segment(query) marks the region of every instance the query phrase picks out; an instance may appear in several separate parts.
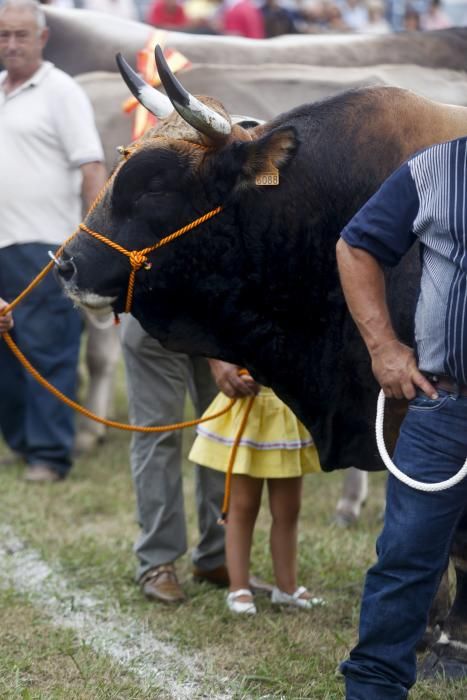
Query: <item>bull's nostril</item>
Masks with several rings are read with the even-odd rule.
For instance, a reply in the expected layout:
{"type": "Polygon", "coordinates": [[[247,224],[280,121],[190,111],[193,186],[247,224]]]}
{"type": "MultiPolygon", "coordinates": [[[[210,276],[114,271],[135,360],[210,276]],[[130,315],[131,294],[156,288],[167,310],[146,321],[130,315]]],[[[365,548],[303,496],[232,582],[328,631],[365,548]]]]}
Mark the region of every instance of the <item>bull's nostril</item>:
{"type": "Polygon", "coordinates": [[[61,259],[58,263],[57,266],[58,273],[64,282],[69,282],[73,279],[76,274],[76,267],[74,263],[72,258],[68,260],[61,259]]]}

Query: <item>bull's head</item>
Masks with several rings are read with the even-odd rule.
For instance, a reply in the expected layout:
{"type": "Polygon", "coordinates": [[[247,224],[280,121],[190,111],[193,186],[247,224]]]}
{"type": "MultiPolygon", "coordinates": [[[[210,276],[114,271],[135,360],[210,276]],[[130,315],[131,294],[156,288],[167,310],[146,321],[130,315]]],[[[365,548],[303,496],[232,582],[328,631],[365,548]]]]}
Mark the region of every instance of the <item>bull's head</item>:
{"type": "MultiPolygon", "coordinates": [[[[237,201],[241,192],[256,187],[257,177],[286,166],[296,148],[296,137],[293,128],[269,128],[258,121],[243,117],[232,117],[218,101],[205,97],[196,98],[185,90],[169,69],[161,50],[156,47],[156,63],[168,97],[146,83],[131,68],[120,54],[116,58],[123,78],[136,98],[159,119],[158,124],[137,143],[123,150],[123,157],[108,181],[106,190],[101,200],[85,220],[85,227],[97,232],[129,251],[144,249],[153,245],[156,241],[218,206],[226,207],[237,201]]],[[[65,249],[56,268],[66,291],[77,303],[94,309],[112,306],[117,313],[123,311],[130,268],[128,258],[82,231],[65,249]]],[[[143,270],[137,274],[135,303],[154,286],[154,279],[166,263],[181,269],[180,263],[174,261],[174,252],[154,255],[152,271],[143,270]]],[[[199,246],[208,245],[207,224],[194,236],[199,236],[199,246]]]]}

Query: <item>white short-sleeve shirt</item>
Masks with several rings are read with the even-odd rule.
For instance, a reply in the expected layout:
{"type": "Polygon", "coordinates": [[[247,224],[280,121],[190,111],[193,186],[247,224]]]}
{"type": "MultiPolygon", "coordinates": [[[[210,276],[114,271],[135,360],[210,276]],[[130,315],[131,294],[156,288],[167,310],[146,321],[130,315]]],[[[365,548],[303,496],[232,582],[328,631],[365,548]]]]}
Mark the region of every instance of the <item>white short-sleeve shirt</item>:
{"type": "Polygon", "coordinates": [[[39,242],[60,245],[76,228],[82,218],[81,190],[82,180],[80,166],[86,163],[104,160],[103,150],[95,124],[91,104],[81,87],[68,75],[49,62],[44,62],[33,76],[16,90],[6,95],[2,88],[7,73],[0,73],[0,248],[16,244],[39,242]]]}

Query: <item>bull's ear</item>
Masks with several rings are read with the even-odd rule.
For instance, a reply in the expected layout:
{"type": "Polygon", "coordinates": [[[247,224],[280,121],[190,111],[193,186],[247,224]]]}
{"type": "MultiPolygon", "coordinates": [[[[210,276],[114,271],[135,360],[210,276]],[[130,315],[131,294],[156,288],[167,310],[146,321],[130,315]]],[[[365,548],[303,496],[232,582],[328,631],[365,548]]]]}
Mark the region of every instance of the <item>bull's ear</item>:
{"type": "Polygon", "coordinates": [[[284,168],[294,156],[298,147],[298,137],[296,131],[293,127],[278,128],[263,136],[251,142],[245,142],[241,144],[243,161],[237,182],[237,186],[246,187],[255,185],[261,178],[284,168]]]}

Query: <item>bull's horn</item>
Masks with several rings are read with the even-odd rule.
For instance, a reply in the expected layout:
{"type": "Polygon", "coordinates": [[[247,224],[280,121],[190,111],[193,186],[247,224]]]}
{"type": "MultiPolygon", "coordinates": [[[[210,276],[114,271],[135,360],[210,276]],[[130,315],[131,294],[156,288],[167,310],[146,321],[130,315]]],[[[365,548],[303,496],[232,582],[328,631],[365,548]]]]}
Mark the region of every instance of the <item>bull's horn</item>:
{"type": "Polygon", "coordinates": [[[156,89],[144,81],[131,67],[119,52],[116,56],[116,61],[120,72],[126,84],[136,99],[147,109],[154,115],[159,118],[164,118],[173,112],[174,107],[169,99],[156,89]]]}
{"type": "Polygon", "coordinates": [[[160,46],[156,46],[155,51],[156,64],[161,81],[171,102],[176,110],[183,118],[188,123],[200,132],[215,140],[225,139],[231,132],[231,125],[228,120],[223,117],[214,110],[211,109],[185,90],[181,84],[171,71],[166,61],[160,46]]]}

